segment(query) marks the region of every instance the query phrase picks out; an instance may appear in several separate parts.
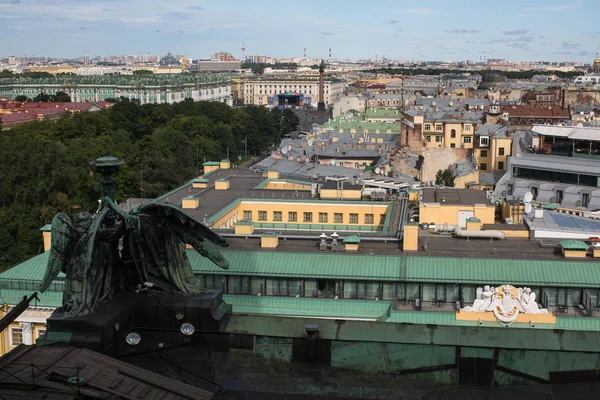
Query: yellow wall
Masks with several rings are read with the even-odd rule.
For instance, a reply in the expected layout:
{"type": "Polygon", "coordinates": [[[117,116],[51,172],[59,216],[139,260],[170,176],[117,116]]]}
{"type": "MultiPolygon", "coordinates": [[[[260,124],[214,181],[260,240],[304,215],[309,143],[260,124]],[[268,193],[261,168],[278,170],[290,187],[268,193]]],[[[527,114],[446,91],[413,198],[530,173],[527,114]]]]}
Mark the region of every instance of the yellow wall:
{"type": "Polygon", "coordinates": [[[197,209],[199,206],[199,200],[196,198],[184,198],[182,201],[182,208],[185,209],[197,209]]]}
{"type": "Polygon", "coordinates": [[[585,258],[587,252],[582,250],[574,250],[562,249],[562,251],[563,255],[567,258],[585,258]]]}
{"type": "Polygon", "coordinates": [[[403,243],[403,251],[418,251],[418,230],[419,228],[417,224],[405,224],[404,228],[403,243]]]}
{"type": "Polygon", "coordinates": [[[205,175],[211,172],[215,171],[219,169],[219,165],[204,165],[203,167],[205,175]]]}
{"type": "Polygon", "coordinates": [[[51,232],[49,231],[44,231],[43,233],[44,251],[50,250],[51,246],[51,232]]]}
{"type": "MultiPolygon", "coordinates": [[[[21,328],[18,322],[13,322],[9,327],[2,332],[0,332],[0,357],[13,349],[18,346],[13,346],[11,342],[12,339],[11,328],[21,328]]],[[[34,345],[37,341],[40,330],[46,330],[46,323],[34,323],[33,340],[34,345]]],[[[0,311],[0,318],[3,316],[2,311],[0,311]]],[[[51,312],[49,312],[48,317],[50,316],[51,312]]]]}
{"type": "Polygon", "coordinates": [[[475,127],[470,123],[455,122],[447,123],[432,121],[427,121],[423,123],[423,138],[428,148],[436,148],[445,147],[450,148],[453,143],[456,148],[474,148],[474,137],[473,135],[475,127]],[[465,137],[470,137],[470,143],[464,143],[465,137]],[[452,138],[451,135],[453,128],[456,132],[455,138],[452,138]],[[436,142],[436,136],[441,137],[440,142],[436,142]],[[437,129],[441,126],[441,130],[437,129]],[[427,140],[428,136],[430,140],[427,140]],[[426,129],[428,127],[431,129],[426,129]]]}
{"type": "Polygon", "coordinates": [[[278,236],[261,236],[261,248],[276,248],[278,245],[278,236]]]}
{"type": "Polygon", "coordinates": [[[320,190],[320,199],[333,199],[354,200],[360,200],[362,197],[362,190],[349,190],[325,189],[320,190]]]}
{"type": "Polygon", "coordinates": [[[229,188],[229,181],[227,180],[217,180],[215,183],[215,190],[228,190],[229,188]]]}
{"type": "Polygon", "coordinates": [[[281,190],[294,190],[311,191],[311,185],[285,181],[270,181],[263,187],[264,189],[281,190]]]}
{"type": "Polygon", "coordinates": [[[192,183],[192,188],[196,189],[207,188],[208,184],[207,182],[194,182],[196,183],[192,183]]]}
{"type": "Polygon", "coordinates": [[[252,221],[259,223],[281,223],[304,224],[330,224],[365,226],[378,226],[381,219],[380,214],[386,214],[388,206],[387,203],[377,204],[368,203],[362,204],[345,204],[342,202],[334,202],[318,201],[307,203],[280,202],[274,201],[244,200],[212,224],[213,227],[226,227],[229,222],[235,220],[236,215],[238,220],[244,219],[244,211],[252,211],[252,221]],[[343,223],[334,222],[334,213],[339,213],[343,214],[343,223]],[[350,224],[350,213],[358,214],[358,223],[354,224],[350,224]],[[297,221],[288,221],[288,212],[297,212],[297,221]],[[312,212],[312,222],[304,222],[304,212],[312,212]],[[365,224],[365,214],[373,214],[373,224],[365,224]],[[278,211],[282,213],[282,221],[276,221],[273,218],[274,211],[278,211]],[[319,222],[319,213],[327,213],[327,222],[319,222]],[[259,215],[259,211],[267,211],[266,220],[258,220],[259,215]]]}
{"type": "Polygon", "coordinates": [[[458,225],[458,217],[459,211],[473,211],[473,217],[479,219],[482,224],[494,224],[495,208],[493,205],[485,206],[459,205],[441,205],[438,203],[426,203],[419,206],[419,220],[425,222],[437,224],[441,224],[458,225]]]}
{"type": "Polygon", "coordinates": [[[504,233],[506,239],[507,238],[529,238],[529,234],[530,234],[529,230],[504,230],[501,229],[497,230],[485,230],[491,232],[496,232],[496,231],[504,233]]]}
{"type": "Polygon", "coordinates": [[[355,243],[345,243],[344,246],[346,251],[358,251],[359,247],[359,244],[355,243]]]}
{"type": "Polygon", "coordinates": [[[254,232],[254,225],[252,224],[240,223],[236,223],[235,226],[235,234],[253,234],[254,232]]]}
{"type": "Polygon", "coordinates": [[[454,186],[457,188],[462,189],[467,187],[467,183],[478,183],[479,181],[479,172],[480,171],[476,170],[468,174],[461,176],[455,178],[454,182],[454,186]]]}
{"type": "Polygon", "coordinates": [[[279,172],[279,171],[272,170],[267,172],[267,178],[272,179],[278,179],[280,175],[279,172]]]}
{"type": "Polygon", "coordinates": [[[220,169],[230,169],[230,165],[231,165],[229,160],[222,160],[220,163],[220,169]]]}

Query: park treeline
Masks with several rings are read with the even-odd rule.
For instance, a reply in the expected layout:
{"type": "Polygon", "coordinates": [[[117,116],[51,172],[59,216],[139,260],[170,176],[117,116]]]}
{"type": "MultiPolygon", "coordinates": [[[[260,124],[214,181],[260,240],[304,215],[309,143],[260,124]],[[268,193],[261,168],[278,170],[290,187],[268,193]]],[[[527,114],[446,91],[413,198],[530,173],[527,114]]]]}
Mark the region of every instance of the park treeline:
{"type": "Polygon", "coordinates": [[[22,124],[0,133],[0,269],[21,261],[42,251],[40,227],[50,222],[55,214],[60,211],[73,215],[81,211],[93,211],[97,208],[100,191],[99,176],[91,174],[89,162],[99,157],[109,155],[123,159],[126,163],[117,177],[116,201],[120,202],[132,197],[153,198],[166,193],[194,177],[202,167],[204,161],[219,161],[228,157],[234,164],[240,162],[239,157],[257,155],[278,144],[282,136],[296,129],[299,121],[291,110],[270,110],[260,107],[233,108],[223,103],[184,101],[176,104],[144,105],[122,100],[109,109],[91,113],[79,113],[51,121],[38,121],[22,124]]]}
{"type": "Polygon", "coordinates": [[[491,77],[495,78],[499,76],[509,79],[522,79],[526,80],[531,79],[537,75],[548,75],[553,74],[562,79],[571,79],[584,73],[581,71],[544,71],[536,70],[514,71],[503,71],[490,69],[486,70],[475,71],[452,69],[445,69],[417,68],[413,69],[401,68],[379,68],[381,69],[364,70],[365,73],[377,73],[395,75],[404,75],[408,76],[417,75],[442,75],[477,74],[481,75],[483,81],[491,77]]]}

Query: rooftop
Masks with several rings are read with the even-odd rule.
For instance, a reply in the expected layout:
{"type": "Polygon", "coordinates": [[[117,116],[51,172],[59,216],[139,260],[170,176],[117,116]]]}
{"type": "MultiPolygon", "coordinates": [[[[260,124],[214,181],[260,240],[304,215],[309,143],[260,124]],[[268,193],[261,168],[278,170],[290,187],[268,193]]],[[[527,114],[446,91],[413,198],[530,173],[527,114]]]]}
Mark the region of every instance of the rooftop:
{"type": "Polygon", "coordinates": [[[491,204],[484,191],[465,189],[444,188],[446,189],[422,189],[423,199],[423,203],[442,203],[450,205],[489,205],[491,204]]]}

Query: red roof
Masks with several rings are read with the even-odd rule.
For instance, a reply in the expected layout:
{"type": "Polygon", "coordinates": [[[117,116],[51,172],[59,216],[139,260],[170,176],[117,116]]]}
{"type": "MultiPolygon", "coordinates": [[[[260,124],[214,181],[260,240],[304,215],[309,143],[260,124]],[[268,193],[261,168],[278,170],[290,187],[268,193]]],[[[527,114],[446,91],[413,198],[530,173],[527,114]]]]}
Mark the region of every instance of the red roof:
{"type": "Polygon", "coordinates": [[[2,123],[3,128],[7,128],[15,125],[21,123],[31,121],[36,119],[37,117],[34,115],[22,113],[14,113],[12,114],[0,114],[0,120],[2,123]]]}
{"type": "Polygon", "coordinates": [[[568,110],[564,108],[558,107],[534,107],[518,105],[501,105],[501,111],[509,114],[509,117],[525,117],[538,118],[536,117],[545,118],[569,118],[570,114],[568,110]]]}

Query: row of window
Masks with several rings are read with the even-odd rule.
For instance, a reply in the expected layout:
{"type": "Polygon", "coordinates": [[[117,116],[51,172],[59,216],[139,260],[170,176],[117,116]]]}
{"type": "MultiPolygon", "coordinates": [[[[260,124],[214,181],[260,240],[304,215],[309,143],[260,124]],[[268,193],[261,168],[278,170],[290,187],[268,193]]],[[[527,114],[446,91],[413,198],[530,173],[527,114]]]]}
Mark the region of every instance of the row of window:
{"type": "MultiPolygon", "coordinates": [[[[323,212],[318,212],[318,223],[329,223],[329,213],[323,212]]],[[[333,223],[337,223],[340,224],[345,223],[343,213],[333,213],[333,223]]],[[[350,213],[348,223],[353,224],[359,224],[359,213],[350,213]]],[[[313,223],[313,212],[303,212],[303,222],[308,223],[313,223]]],[[[283,221],[283,213],[280,211],[272,211],[273,221],[278,222],[283,221]]],[[[287,218],[287,222],[298,222],[298,212],[288,212],[287,218]]],[[[258,217],[257,221],[268,221],[268,211],[258,211],[258,217]]],[[[364,224],[374,224],[374,214],[364,214],[364,224]]],[[[253,220],[253,212],[250,210],[243,210],[243,219],[251,221],[253,220]]],[[[386,214],[380,214],[380,225],[384,224],[386,216],[386,214]]]]}
{"type": "MultiPolygon", "coordinates": [[[[10,336],[11,340],[10,345],[12,346],[16,346],[22,344],[23,344],[23,332],[22,328],[16,328],[16,327],[10,329],[11,334],[10,336]]],[[[38,329],[36,330],[37,334],[37,338],[45,334],[46,330],[44,329],[38,329]]]]}
{"type": "Polygon", "coordinates": [[[518,167],[513,167],[513,177],[517,178],[528,179],[550,182],[556,182],[581,186],[600,187],[600,176],[596,176],[583,174],[564,172],[554,171],[543,169],[526,168],[518,167]]]}
{"type": "MultiPolygon", "coordinates": [[[[486,171],[487,169],[487,164],[485,163],[481,163],[479,167],[480,170],[482,171],[486,171]]],[[[504,171],[504,162],[500,161],[498,163],[497,169],[502,171],[503,169],[504,171]]]]}
{"type": "MultiPolygon", "coordinates": [[[[229,294],[236,294],[301,297],[325,297],[345,299],[371,299],[409,301],[420,299],[424,302],[430,302],[453,303],[459,301],[469,304],[476,298],[477,285],[466,285],[439,283],[419,283],[355,280],[322,279],[278,278],[240,276],[206,275],[199,278],[200,285],[206,289],[220,289],[229,294]]],[[[578,307],[582,302],[585,294],[592,298],[592,308],[600,308],[600,290],[595,289],[559,288],[546,287],[542,288],[532,288],[538,297],[541,307],[578,307]]]]}
{"type": "MultiPolygon", "coordinates": [[[[443,125],[439,124],[436,124],[435,127],[435,131],[443,131],[443,125]]],[[[432,130],[431,125],[432,124],[424,124],[424,130],[426,131],[430,131],[432,130]]],[[[470,132],[471,130],[471,125],[464,125],[464,131],[470,132]]],[[[454,137],[456,136],[456,131],[457,130],[453,129],[451,131],[451,136],[454,137]]]]}
{"type": "MultiPolygon", "coordinates": [[[[463,138],[463,143],[466,144],[470,144],[472,141],[471,136],[466,136],[464,137],[463,138]]],[[[436,143],[441,143],[443,140],[443,136],[439,135],[434,135],[435,139],[434,139],[436,143]]],[[[432,140],[431,135],[426,135],[425,138],[427,142],[431,142],[432,140]]],[[[454,148],[455,146],[454,142],[453,144],[452,142],[451,147],[454,148]]]]}

